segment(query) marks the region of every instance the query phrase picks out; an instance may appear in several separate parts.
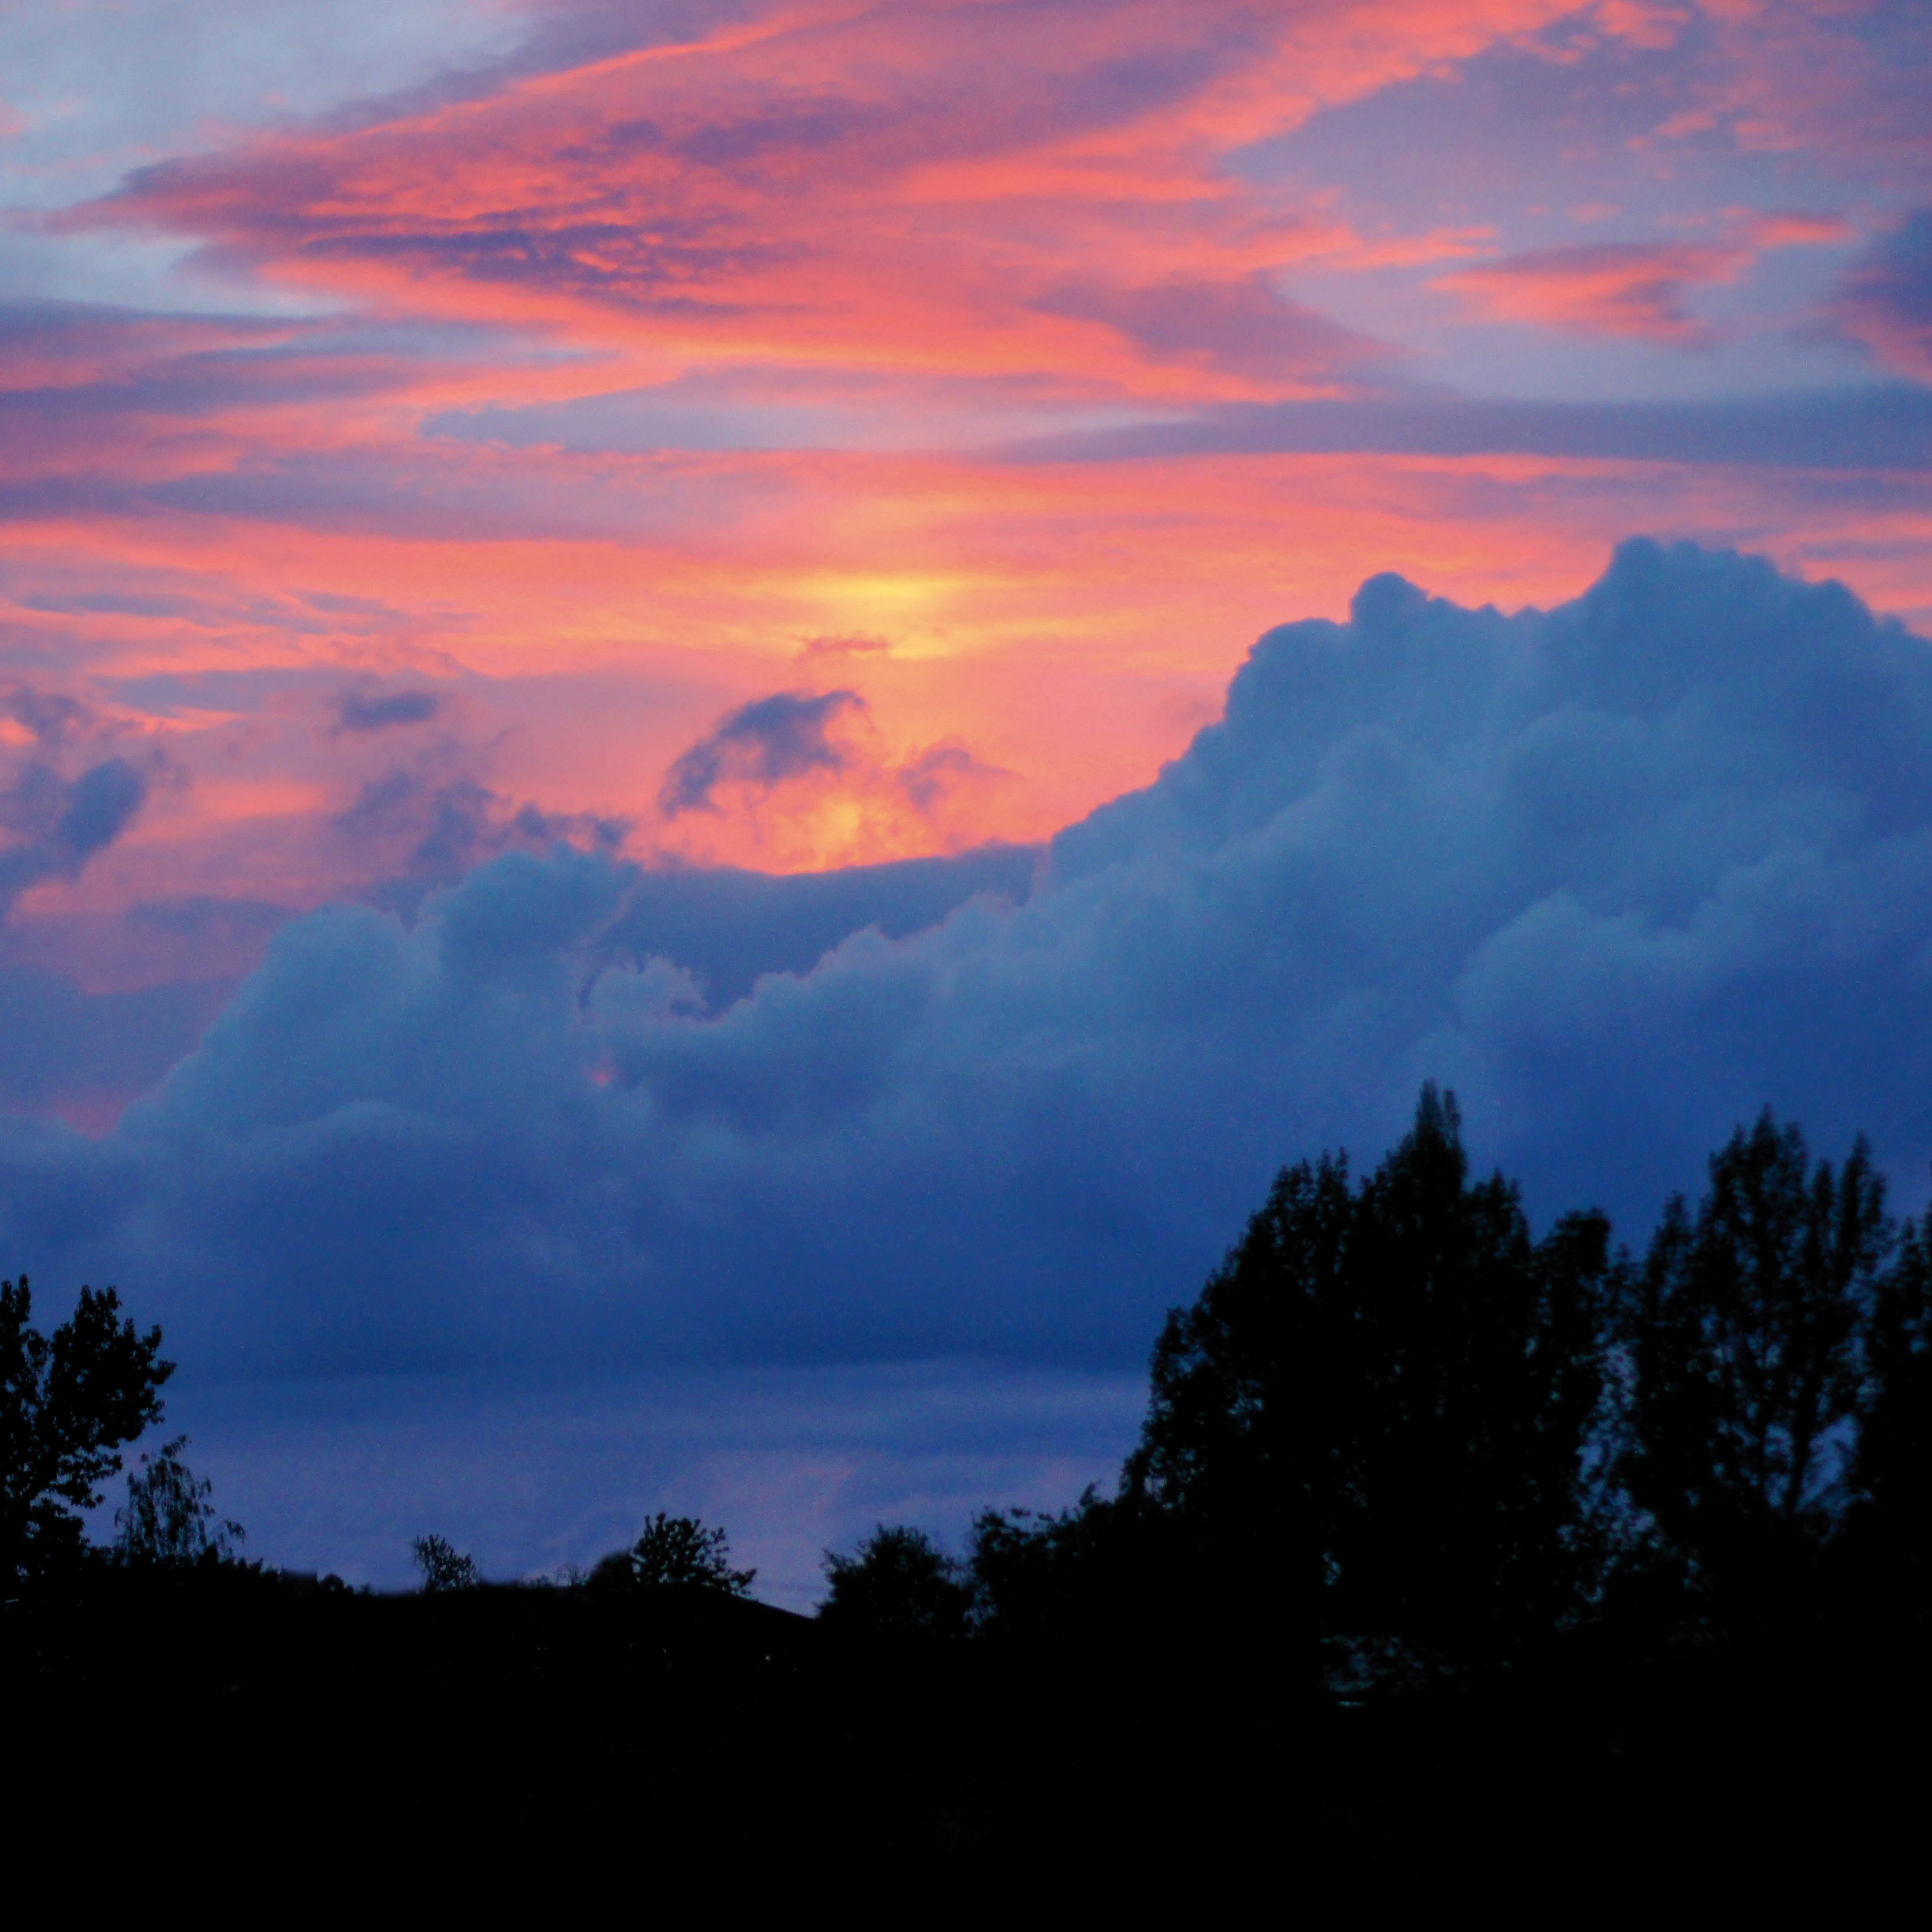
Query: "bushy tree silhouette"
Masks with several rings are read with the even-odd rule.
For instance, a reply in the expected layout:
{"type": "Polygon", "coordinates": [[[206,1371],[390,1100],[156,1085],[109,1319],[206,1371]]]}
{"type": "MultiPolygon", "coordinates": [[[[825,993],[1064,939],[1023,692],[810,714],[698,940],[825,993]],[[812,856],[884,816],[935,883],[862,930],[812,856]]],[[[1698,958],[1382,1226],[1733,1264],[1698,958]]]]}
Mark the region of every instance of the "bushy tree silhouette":
{"type": "Polygon", "coordinates": [[[756,1570],[734,1570],[730,1567],[728,1538],[723,1528],[706,1528],[699,1520],[661,1513],[648,1520],[638,1540],[629,1550],[606,1555],[594,1568],[587,1582],[601,1589],[625,1589],[654,1592],[670,1590],[697,1590],[746,1596],[756,1570]]]}
{"type": "Polygon", "coordinates": [[[458,1551],[447,1539],[434,1533],[411,1539],[412,1559],[423,1576],[422,1589],[424,1594],[444,1594],[476,1588],[482,1581],[478,1568],[471,1555],[458,1551]]]}
{"type": "MultiPolygon", "coordinates": [[[[1861,1394],[1860,1336],[1896,1232],[1884,1213],[1884,1187],[1862,1140],[1840,1168],[1810,1160],[1800,1129],[1779,1126],[1768,1109],[1748,1132],[1741,1130],[1710,1160],[1711,1185],[1693,1219],[1680,1196],[1669,1202],[1642,1264],[1625,1281],[1617,1329],[1624,1382],[1622,1442],[1615,1470],[1648,1532],[1656,1559],[1680,1573],[1706,1612],[1724,1620],[1756,1616],[1780,1603],[1816,1557],[1832,1527],[1826,1492],[1861,1394]]],[[[1867,1471],[1882,1486],[1882,1451],[1867,1471]]],[[[1902,1312],[1892,1333],[1904,1335],[1911,1320],[1902,1312]]]]}
{"type": "Polygon", "coordinates": [[[820,1620],[844,1630],[914,1637],[958,1637],[966,1634],[973,1596],[957,1561],[945,1553],[924,1532],[906,1526],[889,1528],[881,1524],[851,1557],[826,1550],[823,1563],[830,1592],[818,1610],[820,1620]]]}
{"type": "Polygon", "coordinates": [[[1325,1636],[1465,1660],[1497,1656],[1552,1628],[1588,1587],[1590,1538],[1584,1451],[1601,1391],[1599,1334],[1611,1269],[1607,1222],[1596,1213],[1567,1216],[1541,1243],[1532,1240],[1515,1186],[1500,1176],[1471,1184],[1455,1101],[1424,1088],[1411,1131],[1367,1181],[1353,1186],[1342,1156],[1285,1169],[1238,1244],[1191,1308],[1172,1311],[1154,1353],[1150,1412],[1123,1478],[1124,1502],[1178,1525],[1219,1592],[1264,1574],[1279,1579],[1302,1657],[1325,1636]]]}
{"type": "Polygon", "coordinates": [[[1145,1545],[1159,1538],[1156,1526],[1123,1514],[1118,1505],[1090,1486],[1073,1506],[1055,1514],[1022,1508],[982,1510],[974,1519],[968,1566],[975,1630],[995,1640],[1029,1639],[1091,1634],[1096,1628],[1135,1621],[1148,1606],[1134,1599],[1136,1588],[1148,1581],[1145,1545]]]}
{"type": "Polygon", "coordinates": [[[190,1438],[184,1435],[140,1457],[140,1468],[128,1477],[128,1502],[116,1513],[116,1534],[112,1550],[116,1560],[124,1564],[179,1566],[232,1558],[235,1545],[245,1540],[245,1532],[237,1522],[220,1520],[210,1501],[212,1482],[196,1479],[180,1457],[190,1438]]]}
{"type": "Polygon", "coordinates": [[[74,1314],[46,1337],[30,1325],[31,1294],[26,1276],[0,1285],[0,1588],[80,1550],[83,1542],[80,1512],[101,1502],[98,1485],[122,1467],[118,1450],[162,1416],[159,1388],[173,1372],[174,1364],[160,1359],[161,1330],[154,1327],[144,1336],[122,1316],[116,1292],[82,1288],[74,1314]]]}

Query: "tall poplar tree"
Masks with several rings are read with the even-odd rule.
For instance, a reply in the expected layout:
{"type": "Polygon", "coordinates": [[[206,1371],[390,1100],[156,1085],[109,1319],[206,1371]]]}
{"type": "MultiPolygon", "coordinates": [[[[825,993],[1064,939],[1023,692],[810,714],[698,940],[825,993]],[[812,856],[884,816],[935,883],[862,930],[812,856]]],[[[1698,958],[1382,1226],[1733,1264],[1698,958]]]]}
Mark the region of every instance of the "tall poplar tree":
{"type": "Polygon", "coordinates": [[[1693,1217],[1681,1196],[1669,1203],[1642,1267],[1628,1278],[1618,1328],[1626,1386],[1617,1477],[1649,1528],[1657,1555],[1678,1569],[1708,1613],[1722,1622],[1757,1617],[1784,1604],[1822,1549],[1832,1526],[1828,1500],[1858,1406],[1862,1377],[1861,1335],[1895,1232],[1884,1210],[1884,1186],[1861,1139],[1841,1168],[1811,1160],[1800,1129],[1778,1124],[1768,1108],[1748,1132],[1741,1130],[1710,1160],[1711,1185],[1693,1217]]]}

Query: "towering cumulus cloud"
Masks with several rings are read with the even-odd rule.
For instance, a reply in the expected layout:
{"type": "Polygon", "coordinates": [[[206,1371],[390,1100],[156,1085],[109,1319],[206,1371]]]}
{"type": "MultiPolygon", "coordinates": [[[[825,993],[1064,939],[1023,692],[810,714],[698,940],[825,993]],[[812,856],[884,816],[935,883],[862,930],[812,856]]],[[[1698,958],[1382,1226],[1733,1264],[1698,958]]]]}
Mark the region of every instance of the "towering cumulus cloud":
{"type": "Polygon", "coordinates": [[[773,931],[774,974],[707,988],[653,878],[593,854],[504,854],[430,902],[412,927],[368,908],[332,906],[293,922],[194,1054],[103,1140],[16,1123],[3,1141],[8,1266],[130,1282],[195,1360],[244,1372],[423,1368],[509,1359],[799,1360],[981,1354],[1099,1364],[1136,1358],[1166,1304],[1190,1294],[1282,1160],[1328,1142],[1377,1153],[1432,1075],[1462,1095],[1478,1151],[1525,1175],[1535,1212],[1594,1198],[1636,1227],[1730,1125],[1769,1100],[1834,1142],[1862,1125],[1895,1170],[1915,1172],[1932,1150],[1932,1044],[1923,1022],[1932,964],[1932,655],[1836,586],[1808,587],[1743,556],[1633,542],[1582,599],[1546,613],[1460,609],[1390,576],[1364,585],[1348,623],[1297,622],[1264,636],[1230,688],[1226,713],[1153,784],[1063,832],[1030,894],[1010,868],[935,926],[853,932],[806,970],[773,931]]]}

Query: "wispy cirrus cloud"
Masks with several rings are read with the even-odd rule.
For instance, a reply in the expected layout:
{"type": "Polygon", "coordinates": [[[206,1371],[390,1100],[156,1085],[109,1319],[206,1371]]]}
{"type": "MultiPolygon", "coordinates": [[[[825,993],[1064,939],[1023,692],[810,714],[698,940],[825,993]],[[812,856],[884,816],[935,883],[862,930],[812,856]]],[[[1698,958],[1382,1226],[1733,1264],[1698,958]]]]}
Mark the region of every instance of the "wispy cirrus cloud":
{"type": "Polygon", "coordinates": [[[1436,278],[1433,286],[1457,295],[1486,320],[1528,323],[1587,336],[1625,337],[1678,346],[1701,346],[1714,340],[1714,331],[1690,305],[1697,290],[1738,280],[1768,249],[1842,242],[1852,231],[1840,218],[1768,214],[1728,224],[1724,238],[1708,242],[1639,242],[1577,244],[1530,250],[1436,278]]]}
{"type": "Polygon", "coordinates": [[[1215,164],[1217,150],[1558,14],[1545,0],[1498,0],[1478,10],[1403,0],[1300,9],[1293,17],[1239,0],[1181,11],[1160,4],[1020,5],[998,13],[905,2],[859,13],[827,5],[783,12],[685,44],[644,48],[369,127],[255,140],[242,152],[164,162],[67,220],[72,225],[162,227],[277,278],[376,298],[384,290],[432,313],[473,314],[479,296],[502,321],[572,330],[640,358],[730,356],[1007,371],[1078,364],[1085,377],[1159,392],[1175,355],[1240,389],[1330,377],[1360,352],[1348,332],[1322,327],[1256,286],[1256,274],[1331,244],[1332,222],[1237,191],[1215,164]]]}
{"type": "Polygon", "coordinates": [[[1682,140],[1719,134],[1756,152],[1828,156],[1836,170],[1897,189],[1922,189],[1932,169],[1932,132],[1924,112],[1925,71],[1932,62],[1932,21],[1916,0],[1726,0],[1699,6],[1685,25],[1711,36],[1718,58],[1700,66],[1670,132],[1682,140]]]}

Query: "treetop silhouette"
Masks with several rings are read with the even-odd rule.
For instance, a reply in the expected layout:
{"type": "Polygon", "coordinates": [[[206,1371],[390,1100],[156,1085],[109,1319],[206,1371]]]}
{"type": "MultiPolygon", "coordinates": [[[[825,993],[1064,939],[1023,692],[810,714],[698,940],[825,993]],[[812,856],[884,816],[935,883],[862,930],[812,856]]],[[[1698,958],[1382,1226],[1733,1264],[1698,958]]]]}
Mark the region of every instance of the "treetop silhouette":
{"type": "Polygon", "coordinates": [[[1424,1087],[1411,1130],[1371,1176],[1356,1184],[1342,1155],[1284,1168],[1239,1242],[1192,1307],[1172,1310],[1154,1353],[1150,1410],[1122,1478],[1124,1502],[1175,1522],[1217,1577],[1275,1568],[1305,1640],[1396,1637],[1421,1650],[1498,1655],[1562,1618],[1590,1586],[1591,1502],[1582,1452],[1603,1390],[1599,1345],[1612,1275],[1608,1222],[1594,1211],[1565,1216],[1540,1242],[1532,1239],[1516,1187],[1500,1175],[1472,1182],[1455,1100],[1424,1087]]]}
{"type": "Polygon", "coordinates": [[[920,1637],[962,1637],[969,1628],[974,1596],[958,1564],[920,1529],[904,1526],[890,1528],[881,1524],[852,1557],[826,1550],[823,1563],[830,1591],[818,1614],[829,1624],[867,1633],[920,1637]]]}
{"type": "Polygon", "coordinates": [[[606,1555],[595,1567],[586,1582],[595,1588],[653,1593],[674,1590],[694,1590],[746,1597],[756,1575],[755,1569],[734,1570],[730,1567],[728,1533],[722,1528],[707,1528],[696,1518],[671,1516],[662,1512],[648,1520],[638,1540],[628,1550],[606,1555]]]}
{"type": "Polygon", "coordinates": [[[160,1359],[161,1335],[158,1326],[142,1334],[124,1318],[116,1290],[82,1288],[74,1312],[48,1337],[30,1325],[31,1292],[26,1276],[0,1284],[0,1587],[80,1551],[82,1540],[80,1512],[100,1503],[100,1484],[122,1469],[119,1450],[163,1415],[159,1390],[174,1372],[174,1364],[160,1359]]]}
{"type": "Polygon", "coordinates": [[[1650,1552],[1725,1614],[1738,1613],[1815,1559],[1832,1530],[1832,1490],[1844,1470],[1848,1430],[1859,1413],[1870,1350],[1883,1373],[1886,1336],[1910,1324],[1874,1330],[1872,1316],[1901,1306],[1899,1286],[1880,1289],[1884,1265],[1898,1246],[1898,1229],[1884,1214],[1884,1184],[1861,1140],[1840,1168],[1811,1160],[1800,1129],[1778,1124],[1768,1109],[1748,1132],[1741,1130],[1710,1160],[1711,1186],[1692,1216],[1681,1196],[1668,1203],[1642,1264],[1625,1282],[1616,1332],[1623,1412],[1615,1476],[1636,1509],[1650,1552]]]}
{"type": "Polygon", "coordinates": [[[139,1469],[128,1477],[128,1502],[116,1511],[113,1556],[122,1564],[178,1566],[233,1560],[236,1545],[245,1540],[246,1532],[237,1522],[220,1519],[210,1500],[212,1484],[195,1478],[181,1458],[190,1439],[184,1435],[163,1444],[159,1451],[141,1455],[139,1469]]]}
{"type": "Polygon", "coordinates": [[[413,1562],[422,1576],[422,1591],[427,1594],[444,1594],[476,1588],[482,1582],[480,1570],[472,1556],[459,1550],[447,1539],[436,1533],[412,1538],[410,1546],[413,1562]]]}

